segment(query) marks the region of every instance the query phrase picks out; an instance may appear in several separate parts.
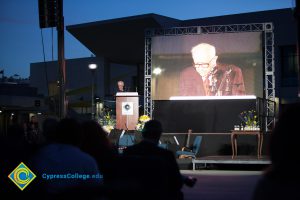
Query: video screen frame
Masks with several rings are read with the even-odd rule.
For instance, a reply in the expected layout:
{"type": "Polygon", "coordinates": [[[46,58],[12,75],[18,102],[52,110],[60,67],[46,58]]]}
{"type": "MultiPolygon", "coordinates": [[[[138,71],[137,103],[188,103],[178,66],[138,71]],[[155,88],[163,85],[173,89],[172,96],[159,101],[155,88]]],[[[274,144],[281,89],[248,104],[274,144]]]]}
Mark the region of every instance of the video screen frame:
{"type": "Polygon", "coordinates": [[[252,32],[262,32],[263,60],[263,98],[271,100],[275,100],[275,87],[274,64],[274,35],[273,30],[274,28],[273,23],[267,22],[265,23],[239,24],[220,25],[200,26],[180,27],[147,29],[145,32],[145,60],[144,95],[144,112],[150,116],[152,116],[152,111],[154,108],[154,103],[151,95],[153,90],[152,85],[153,80],[152,79],[152,38],[158,36],[166,36],[189,35],[209,34],[224,33],[229,33],[252,32]]]}

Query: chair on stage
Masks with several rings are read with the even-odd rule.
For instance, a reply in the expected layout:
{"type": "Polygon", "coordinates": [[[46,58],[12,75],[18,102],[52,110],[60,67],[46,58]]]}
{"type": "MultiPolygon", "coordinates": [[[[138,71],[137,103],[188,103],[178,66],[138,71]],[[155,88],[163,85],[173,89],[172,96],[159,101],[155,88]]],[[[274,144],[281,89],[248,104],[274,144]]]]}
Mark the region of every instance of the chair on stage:
{"type": "Polygon", "coordinates": [[[158,145],[159,147],[164,149],[168,149],[168,147],[166,143],[159,143],[158,145]]]}
{"type": "Polygon", "coordinates": [[[126,134],[121,134],[119,138],[118,145],[119,154],[120,153],[122,153],[124,149],[135,144],[135,137],[134,135],[126,134]]]}
{"type": "Polygon", "coordinates": [[[190,149],[186,147],[183,147],[181,151],[176,151],[176,153],[177,157],[182,158],[196,158],[196,156],[198,153],[200,149],[202,138],[202,136],[196,136],[194,140],[192,148],[190,149]]]}

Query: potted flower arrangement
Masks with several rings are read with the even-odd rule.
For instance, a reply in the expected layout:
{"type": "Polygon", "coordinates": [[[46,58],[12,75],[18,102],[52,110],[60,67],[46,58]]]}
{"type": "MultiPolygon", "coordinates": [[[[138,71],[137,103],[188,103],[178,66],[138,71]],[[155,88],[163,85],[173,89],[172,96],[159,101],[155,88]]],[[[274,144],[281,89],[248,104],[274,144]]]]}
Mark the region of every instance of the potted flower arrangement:
{"type": "Polygon", "coordinates": [[[241,119],[244,126],[245,126],[244,130],[252,130],[256,129],[256,128],[258,125],[258,120],[257,115],[255,110],[247,110],[249,111],[244,111],[239,114],[240,119],[241,119]]]}
{"type": "Polygon", "coordinates": [[[136,130],[138,131],[142,131],[143,128],[146,122],[150,120],[150,117],[147,115],[142,115],[141,117],[140,115],[138,122],[136,126],[136,130]]]}
{"type": "Polygon", "coordinates": [[[100,118],[99,117],[99,122],[102,127],[106,132],[110,133],[115,127],[116,121],[114,117],[112,116],[110,111],[106,111],[102,114],[104,115],[100,118]]]}

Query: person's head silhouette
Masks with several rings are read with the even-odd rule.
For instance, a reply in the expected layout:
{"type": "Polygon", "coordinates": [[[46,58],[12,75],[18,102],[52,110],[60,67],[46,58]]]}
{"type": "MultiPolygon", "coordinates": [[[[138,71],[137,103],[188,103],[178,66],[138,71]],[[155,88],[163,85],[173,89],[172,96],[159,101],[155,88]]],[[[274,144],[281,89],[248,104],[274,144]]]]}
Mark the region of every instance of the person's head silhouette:
{"type": "Polygon", "coordinates": [[[53,140],[58,143],[66,144],[70,144],[76,146],[80,146],[80,145],[82,141],[82,128],[80,123],[76,120],[72,118],[64,118],[58,123],[56,131],[55,137],[53,137],[53,140]]]}
{"type": "Polygon", "coordinates": [[[159,140],[161,136],[163,130],[162,127],[161,123],[157,120],[148,120],[150,121],[146,122],[142,131],[143,138],[149,140],[151,140],[158,143],[159,140]]]}

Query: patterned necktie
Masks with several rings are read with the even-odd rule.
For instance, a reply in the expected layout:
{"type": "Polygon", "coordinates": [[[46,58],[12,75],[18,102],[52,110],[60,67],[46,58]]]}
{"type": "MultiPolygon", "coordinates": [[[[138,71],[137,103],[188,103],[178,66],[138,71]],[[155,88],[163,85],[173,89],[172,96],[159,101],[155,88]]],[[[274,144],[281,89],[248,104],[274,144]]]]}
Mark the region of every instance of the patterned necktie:
{"type": "Polygon", "coordinates": [[[205,79],[203,82],[204,87],[206,96],[210,96],[211,94],[210,93],[210,89],[209,80],[210,79],[206,78],[205,79]]]}

